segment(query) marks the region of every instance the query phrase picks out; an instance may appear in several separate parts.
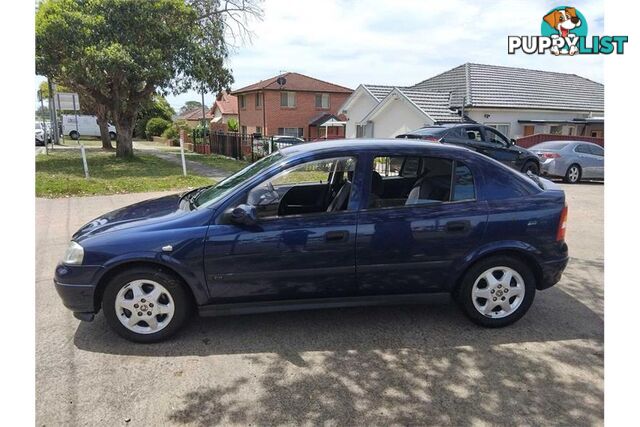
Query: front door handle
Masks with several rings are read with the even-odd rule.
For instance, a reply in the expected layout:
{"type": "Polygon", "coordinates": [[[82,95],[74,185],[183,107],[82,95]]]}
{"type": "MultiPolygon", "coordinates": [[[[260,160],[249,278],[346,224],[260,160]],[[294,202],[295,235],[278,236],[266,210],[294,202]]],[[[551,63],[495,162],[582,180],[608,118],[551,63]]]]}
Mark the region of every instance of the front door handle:
{"type": "Polygon", "coordinates": [[[470,222],[468,221],[451,221],[446,223],[446,231],[449,232],[462,232],[467,231],[470,227],[470,222]]]}
{"type": "Polygon", "coordinates": [[[349,236],[349,232],[345,230],[340,230],[336,231],[330,231],[326,233],[325,234],[325,240],[328,242],[340,242],[345,241],[347,240],[349,236]]]}

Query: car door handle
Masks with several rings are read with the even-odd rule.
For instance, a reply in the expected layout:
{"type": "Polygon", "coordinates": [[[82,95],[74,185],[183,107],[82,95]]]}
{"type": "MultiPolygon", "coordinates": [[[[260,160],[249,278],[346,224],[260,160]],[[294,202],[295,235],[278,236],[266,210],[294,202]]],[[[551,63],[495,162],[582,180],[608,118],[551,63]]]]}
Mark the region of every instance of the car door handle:
{"type": "Polygon", "coordinates": [[[349,236],[349,232],[345,230],[341,230],[337,231],[330,231],[326,233],[325,234],[325,240],[328,242],[338,242],[345,241],[347,240],[349,236]]]}
{"type": "Polygon", "coordinates": [[[451,221],[446,223],[446,231],[449,232],[460,232],[467,231],[470,227],[470,222],[468,221],[451,221]]]}

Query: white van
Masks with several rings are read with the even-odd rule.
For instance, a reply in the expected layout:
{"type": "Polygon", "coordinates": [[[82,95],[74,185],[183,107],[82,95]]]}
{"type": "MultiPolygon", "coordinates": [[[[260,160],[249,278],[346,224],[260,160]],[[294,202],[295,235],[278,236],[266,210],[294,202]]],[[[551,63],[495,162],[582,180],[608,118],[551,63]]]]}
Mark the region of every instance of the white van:
{"type": "MultiPolygon", "coordinates": [[[[63,135],[68,136],[75,140],[76,140],[81,136],[87,136],[100,137],[100,132],[97,122],[97,117],[88,115],[78,115],[78,126],[76,127],[76,115],[62,115],[62,131],[63,135]]],[[[111,141],[116,139],[116,128],[110,123],[108,128],[111,141]]]]}

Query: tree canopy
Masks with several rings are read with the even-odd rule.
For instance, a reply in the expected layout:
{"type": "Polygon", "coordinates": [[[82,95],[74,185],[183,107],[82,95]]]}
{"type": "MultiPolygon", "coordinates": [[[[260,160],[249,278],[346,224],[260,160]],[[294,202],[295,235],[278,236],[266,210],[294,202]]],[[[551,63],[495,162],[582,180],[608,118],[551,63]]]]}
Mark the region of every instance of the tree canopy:
{"type": "Polygon", "coordinates": [[[44,0],[36,12],[36,72],[83,90],[97,102],[108,107],[117,128],[117,155],[124,157],[132,155],[132,136],[138,109],[156,93],[179,93],[193,88],[215,92],[228,88],[233,81],[232,72],[223,65],[229,53],[224,38],[225,19],[231,15],[218,0],[195,0],[186,2],[181,0],[44,0]]]}
{"type": "Polygon", "coordinates": [[[186,101],[184,105],[180,108],[179,114],[184,114],[185,112],[193,110],[197,108],[197,109],[201,109],[202,107],[202,103],[198,101],[189,100],[191,101],[186,101]]]}

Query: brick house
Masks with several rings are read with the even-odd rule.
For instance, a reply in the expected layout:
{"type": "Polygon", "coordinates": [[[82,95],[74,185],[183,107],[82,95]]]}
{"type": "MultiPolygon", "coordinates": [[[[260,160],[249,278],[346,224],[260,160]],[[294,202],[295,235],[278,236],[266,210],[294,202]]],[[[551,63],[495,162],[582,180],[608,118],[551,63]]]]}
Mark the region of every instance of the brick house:
{"type": "Polygon", "coordinates": [[[231,93],[238,98],[239,131],[244,134],[258,133],[266,136],[277,135],[299,136],[309,140],[321,138],[337,138],[344,137],[344,124],[338,119],[338,110],[354,90],[348,88],[320,80],[297,73],[289,72],[236,90],[231,93]]]}
{"type": "Polygon", "coordinates": [[[238,98],[230,94],[225,91],[218,94],[214,103],[209,112],[211,117],[210,126],[211,131],[229,132],[228,123],[232,119],[238,120],[238,98]]]}

